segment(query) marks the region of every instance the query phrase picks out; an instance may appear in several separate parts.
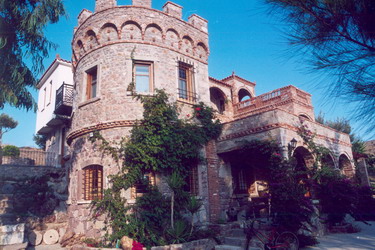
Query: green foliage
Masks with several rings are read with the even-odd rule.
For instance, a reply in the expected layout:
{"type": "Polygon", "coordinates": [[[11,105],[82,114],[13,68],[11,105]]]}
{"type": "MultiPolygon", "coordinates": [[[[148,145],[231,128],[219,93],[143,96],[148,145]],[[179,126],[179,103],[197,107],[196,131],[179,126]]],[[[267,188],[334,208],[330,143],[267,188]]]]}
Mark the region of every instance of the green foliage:
{"type": "Polygon", "coordinates": [[[278,144],[272,141],[260,141],[254,140],[245,144],[236,157],[240,162],[251,162],[252,166],[259,177],[268,182],[268,191],[271,198],[271,211],[275,216],[275,221],[290,231],[296,232],[306,223],[310,223],[310,217],[313,211],[311,200],[305,196],[307,191],[306,186],[306,180],[302,180],[301,177],[307,174],[295,170],[295,161],[284,159],[281,154],[281,150],[278,144]]]}
{"type": "Polygon", "coordinates": [[[118,142],[109,142],[97,131],[91,139],[92,142],[101,141],[99,147],[104,153],[109,155],[117,161],[123,160],[121,172],[111,177],[112,187],[104,192],[103,200],[94,201],[93,215],[105,213],[107,217],[107,228],[112,228],[112,234],[107,236],[108,240],[113,242],[125,235],[138,241],[147,246],[163,245],[167,243],[180,242],[190,239],[193,234],[193,225],[186,226],[181,222],[182,214],[186,212],[187,204],[195,212],[199,203],[191,198],[188,193],[183,190],[186,184],[184,180],[188,174],[191,167],[195,166],[201,160],[200,149],[210,140],[217,138],[221,131],[221,126],[218,120],[213,121],[214,117],[212,109],[200,103],[194,107],[193,117],[187,120],[179,119],[177,104],[168,102],[168,96],[163,90],[156,90],[156,94],[152,96],[139,96],[135,97],[144,105],[143,120],[133,127],[129,138],[125,138],[118,142]],[[169,176],[168,183],[172,192],[171,197],[166,197],[144,180],[143,176],[150,172],[169,176]],[[126,205],[126,200],[121,196],[121,192],[139,183],[147,187],[147,192],[137,199],[133,206],[126,205]]]}
{"type": "Polygon", "coordinates": [[[328,214],[327,222],[331,224],[336,223],[341,223],[343,220],[346,214],[353,214],[353,204],[355,204],[357,195],[355,189],[354,184],[348,179],[347,179],[335,170],[331,168],[323,168],[317,172],[316,179],[319,184],[317,187],[317,197],[319,198],[322,209],[322,212],[328,214]]]}
{"type": "Polygon", "coordinates": [[[62,0],[1,0],[0,3],[0,102],[0,109],[7,103],[15,107],[28,109],[36,108],[35,102],[28,88],[35,87],[37,82],[36,77],[43,69],[43,59],[48,57],[48,51],[56,46],[45,38],[44,33],[44,29],[48,23],[55,23],[59,20],[60,16],[65,14],[62,0]],[[27,61],[31,61],[33,64],[31,69],[27,67],[27,61]]]}
{"type": "Polygon", "coordinates": [[[18,147],[16,146],[10,145],[6,145],[5,147],[4,145],[3,152],[3,156],[18,157],[19,157],[20,153],[20,151],[18,147]]]}
{"type": "Polygon", "coordinates": [[[33,140],[37,146],[41,149],[45,150],[46,146],[47,136],[45,135],[37,134],[33,136],[33,140]]]}
{"type": "Polygon", "coordinates": [[[287,23],[285,31],[291,44],[291,54],[301,56],[302,60],[310,66],[310,72],[326,73],[332,79],[331,83],[325,85],[332,97],[343,96],[346,103],[356,103],[356,109],[352,112],[354,118],[362,122],[368,129],[369,133],[373,133],[375,113],[372,111],[375,104],[374,58],[375,44],[375,1],[369,0],[264,0],[271,5],[271,12],[277,15],[287,23]]]}
{"type": "Polygon", "coordinates": [[[317,196],[320,200],[320,203],[322,208],[322,212],[328,215],[327,221],[329,224],[340,223],[342,222],[346,214],[350,214],[355,218],[359,220],[373,220],[375,217],[375,200],[373,197],[374,191],[369,187],[362,187],[347,178],[335,169],[327,168],[324,167],[318,171],[315,177],[318,184],[316,189],[317,191],[317,196]]]}
{"type": "Polygon", "coordinates": [[[0,136],[4,133],[10,130],[15,128],[18,124],[18,122],[13,119],[13,118],[6,114],[2,113],[0,116],[0,136]]]}
{"type": "Polygon", "coordinates": [[[35,177],[37,178],[30,179],[23,182],[18,183],[14,193],[14,199],[13,206],[15,212],[22,215],[31,214],[35,216],[42,217],[52,214],[55,208],[58,204],[55,196],[51,187],[48,186],[49,177],[35,177]]]}

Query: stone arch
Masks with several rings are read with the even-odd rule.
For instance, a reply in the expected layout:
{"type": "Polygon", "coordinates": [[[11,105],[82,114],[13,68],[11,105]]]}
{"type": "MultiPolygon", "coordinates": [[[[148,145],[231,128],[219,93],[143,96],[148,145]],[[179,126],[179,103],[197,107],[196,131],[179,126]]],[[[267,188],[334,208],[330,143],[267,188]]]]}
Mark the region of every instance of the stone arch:
{"type": "Polygon", "coordinates": [[[207,60],[208,58],[208,50],[207,46],[203,43],[201,42],[200,41],[197,45],[196,53],[199,58],[203,60],[207,60]]]}
{"type": "Polygon", "coordinates": [[[328,150],[327,148],[327,152],[322,155],[321,160],[321,165],[324,166],[332,168],[335,168],[335,163],[334,158],[328,150]]]}
{"type": "Polygon", "coordinates": [[[296,169],[299,170],[306,170],[312,168],[314,163],[314,159],[313,155],[309,152],[309,150],[302,146],[299,146],[294,150],[293,155],[296,160],[296,169]]]}
{"type": "Polygon", "coordinates": [[[301,113],[298,115],[300,119],[305,120],[307,120],[312,121],[311,117],[305,113],[301,113]]]}
{"type": "Polygon", "coordinates": [[[74,51],[77,57],[79,58],[85,53],[85,49],[82,41],[80,40],[79,39],[76,43],[75,48],[74,46],[74,51]]]}
{"type": "Polygon", "coordinates": [[[178,32],[174,29],[171,28],[166,31],[166,37],[165,42],[166,40],[167,45],[173,47],[175,49],[179,49],[180,40],[180,36],[178,32]]]}
{"type": "Polygon", "coordinates": [[[226,97],[224,93],[219,88],[215,87],[211,87],[210,90],[210,100],[214,108],[222,115],[225,110],[225,105],[226,97]]]}
{"type": "Polygon", "coordinates": [[[191,37],[190,37],[186,35],[182,38],[182,40],[181,49],[183,53],[187,53],[192,54],[193,52],[193,50],[194,46],[193,48],[194,43],[191,37]]]}
{"type": "Polygon", "coordinates": [[[91,30],[91,29],[87,31],[85,37],[86,48],[89,50],[94,48],[98,46],[99,44],[96,34],[93,30],[91,30]]]}
{"type": "Polygon", "coordinates": [[[241,88],[238,92],[238,101],[241,102],[247,100],[248,100],[252,97],[250,92],[247,90],[242,88],[242,90],[241,88]]]}
{"type": "Polygon", "coordinates": [[[153,23],[148,25],[147,26],[145,29],[144,36],[144,40],[153,43],[162,44],[163,40],[163,32],[160,26],[156,24],[153,23]]]}
{"type": "Polygon", "coordinates": [[[119,39],[118,35],[118,31],[116,26],[112,23],[105,23],[101,28],[99,32],[99,40],[101,44],[105,43],[109,41],[114,41],[119,39]]]}
{"type": "Polygon", "coordinates": [[[343,174],[350,178],[352,178],[354,175],[354,171],[351,162],[346,154],[341,154],[339,157],[339,168],[342,173],[343,174]]]}
{"type": "Polygon", "coordinates": [[[121,28],[121,39],[126,40],[142,40],[142,29],[140,25],[137,22],[130,20],[124,23],[121,28]]]}

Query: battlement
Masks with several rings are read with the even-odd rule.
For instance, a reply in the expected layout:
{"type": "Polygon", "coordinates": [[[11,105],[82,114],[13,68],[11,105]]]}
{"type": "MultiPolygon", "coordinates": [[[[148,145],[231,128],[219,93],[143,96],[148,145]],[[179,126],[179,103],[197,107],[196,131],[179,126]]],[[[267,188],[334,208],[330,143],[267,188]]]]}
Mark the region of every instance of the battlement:
{"type": "MultiPolygon", "coordinates": [[[[163,8],[163,12],[169,15],[177,18],[182,20],[182,11],[183,7],[175,3],[169,1],[164,4],[163,8]]],[[[207,33],[207,21],[201,17],[193,13],[188,19],[188,23],[201,30],[207,33]]],[[[112,8],[117,7],[117,0],[96,0],[95,8],[95,12],[99,12],[108,9],[112,8]]],[[[147,8],[152,9],[152,0],[132,0],[132,6],[147,8]]],[[[85,12],[80,14],[78,18],[79,20],[79,25],[83,23],[83,21],[87,19],[92,13],[86,10],[85,12]]]]}

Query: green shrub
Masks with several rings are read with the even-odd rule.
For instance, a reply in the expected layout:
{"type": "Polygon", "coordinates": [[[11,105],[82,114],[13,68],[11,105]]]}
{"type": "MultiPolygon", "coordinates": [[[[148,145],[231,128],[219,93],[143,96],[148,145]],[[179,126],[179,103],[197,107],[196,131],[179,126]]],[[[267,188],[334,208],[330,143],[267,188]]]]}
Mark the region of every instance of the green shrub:
{"type": "Polygon", "coordinates": [[[20,151],[18,147],[11,145],[6,145],[5,147],[4,145],[3,152],[3,156],[18,157],[19,157],[20,153],[20,151]]]}

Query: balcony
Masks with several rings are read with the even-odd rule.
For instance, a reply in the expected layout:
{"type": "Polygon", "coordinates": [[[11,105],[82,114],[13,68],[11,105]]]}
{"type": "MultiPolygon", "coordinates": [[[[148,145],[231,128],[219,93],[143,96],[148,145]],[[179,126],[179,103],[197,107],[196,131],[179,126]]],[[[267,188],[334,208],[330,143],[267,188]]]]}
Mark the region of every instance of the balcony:
{"type": "Polygon", "coordinates": [[[234,105],[234,118],[241,118],[246,116],[263,112],[276,108],[276,107],[287,110],[289,112],[297,114],[296,113],[297,110],[301,110],[301,108],[296,108],[296,106],[303,106],[305,111],[309,113],[313,113],[313,110],[311,102],[311,95],[306,92],[302,91],[297,88],[290,85],[261,95],[238,103],[234,105]]]}
{"type": "Polygon", "coordinates": [[[191,103],[195,103],[197,100],[197,96],[195,92],[189,91],[185,89],[182,89],[178,88],[178,94],[179,100],[191,103]]]}
{"type": "Polygon", "coordinates": [[[55,109],[54,113],[57,115],[70,116],[71,112],[72,112],[73,96],[73,86],[65,83],[63,83],[60,88],[56,91],[56,96],[55,109]]]}

